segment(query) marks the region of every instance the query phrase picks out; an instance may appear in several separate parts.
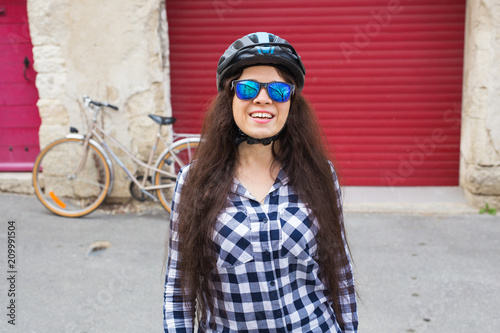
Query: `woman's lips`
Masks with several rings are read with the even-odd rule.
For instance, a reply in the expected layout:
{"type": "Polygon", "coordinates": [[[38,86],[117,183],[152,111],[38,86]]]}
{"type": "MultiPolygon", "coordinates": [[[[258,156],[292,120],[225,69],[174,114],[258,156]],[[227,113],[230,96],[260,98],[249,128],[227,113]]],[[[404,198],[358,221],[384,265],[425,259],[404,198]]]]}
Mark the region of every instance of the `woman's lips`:
{"type": "Polygon", "coordinates": [[[259,111],[254,111],[250,113],[250,117],[255,121],[259,123],[267,123],[271,121],[275,116],[270,112],[262,110],[257,110],[259,111]]]}

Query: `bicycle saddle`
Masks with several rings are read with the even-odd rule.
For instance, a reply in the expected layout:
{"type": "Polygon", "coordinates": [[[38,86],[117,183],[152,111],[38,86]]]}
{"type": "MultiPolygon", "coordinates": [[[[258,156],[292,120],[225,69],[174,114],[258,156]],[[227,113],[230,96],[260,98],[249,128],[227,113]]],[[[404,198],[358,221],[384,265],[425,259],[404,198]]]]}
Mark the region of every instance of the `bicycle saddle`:
{"type": "Polygon", "coordinates": [[[170,125],[175,123],[176,122],[176,118],[174,117],[166,117],[150,114],[147,115],[157,123],[161,125],[170,125]]]}

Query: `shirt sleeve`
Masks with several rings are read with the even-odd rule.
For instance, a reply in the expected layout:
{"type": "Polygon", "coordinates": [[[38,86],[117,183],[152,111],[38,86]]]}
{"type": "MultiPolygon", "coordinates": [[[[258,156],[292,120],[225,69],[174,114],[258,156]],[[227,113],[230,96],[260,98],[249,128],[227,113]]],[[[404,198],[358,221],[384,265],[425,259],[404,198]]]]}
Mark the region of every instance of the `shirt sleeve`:
{"type": "MultiPolygon", "coordinates": [[[[343,232],[342,237],[349,264],[342,268],[340,285],[345,292],[343,292],[338,295],[340,307],[344,324],[341,328],[343,333],[353,333],[357,332],[358,324],[358,320],[356,299],[352,265],[349,250],[345,238],[345,234],[343,232]]],[[[334,169],[333,164],[329,161],[334,179],[337,201],[340,213],[340,222],[344,225],[342,196],[338,178],[334,169]]]]}
{"type": "Polygon", "coordinates": [[[178,246],[179,242],[178,235],[178,204],[182,187],[186,177],[187,168],[181,170],[178,176],[173,197],[170,218],[169,252],[168,255],[166,273],[164,295],[164,317],[163,324],[165,333],[170,332],[182,333],[185,332],[193,332],[192,319],[189,303],[185,302],[183,297],[180,280],[180,274],[178,267],[180,258],[179,257],[178,246]]]}

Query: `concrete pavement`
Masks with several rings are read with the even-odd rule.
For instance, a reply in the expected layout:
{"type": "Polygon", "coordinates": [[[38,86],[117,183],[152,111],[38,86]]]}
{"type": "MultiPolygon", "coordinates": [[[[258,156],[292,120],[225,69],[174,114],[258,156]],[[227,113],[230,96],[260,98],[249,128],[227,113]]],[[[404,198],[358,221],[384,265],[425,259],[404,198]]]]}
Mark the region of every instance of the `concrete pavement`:
{"type": "MultiPolygon", "coordinates": [[[[113,215],[98,211],[79,219],[62,218],[51,214],[33,196],[0,193],[0,210],[4,218],[0,223],[0,269],[4,275],[0,284],[0,308],[4,309],[0,323],[0,332],[135,332],[162,332],[163,262],[165,236],[168,230],[168,214],[158,206],[148,208],[144,212],[113,215]],[[7,244],[8,221],[15,221],[16,240],[16,326],[7,323],[8,287],[7,244]],[[94,255],[89,254],[90,245],[97,241],[108,241],[112,246],[94,255]]],[[[357,211],[351,207],[345,215],[354,262],[359,300],[360,333],[451,332],[499,332],[500,284],[500,217],[474,213],[460,214],[453,212],[445,214],[414,211],[412,215],[399,213],[370,213],[357,211]]]]}
{"type": "Polygon", "coordinates": [[[361,298],[359,308],[360,332],[378,333],[385,332],[403,333],[416,332],[443,333],[500,332],[500,319],[498,312],[500,305],[500,218],[496,216],[474,215],[444,215],[358,214],[347,214],[346,218],[354,261],[357,290],[361,298]]]}

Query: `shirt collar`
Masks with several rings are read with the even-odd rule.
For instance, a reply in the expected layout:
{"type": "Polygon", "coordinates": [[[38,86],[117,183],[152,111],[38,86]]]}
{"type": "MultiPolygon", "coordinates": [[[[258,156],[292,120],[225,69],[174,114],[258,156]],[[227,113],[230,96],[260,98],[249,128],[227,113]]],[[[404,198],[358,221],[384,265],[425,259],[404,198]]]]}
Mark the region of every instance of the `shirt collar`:
{"type": "Polygon", "coordinates": [[[239,181],[236,177],[233,177],[233,184],[231,190],[232,192],[241,196],[242,196],[254,199],[253,198],[253,197],[239,181]]]}
{"type": "Polygon", "coordinates": [[[284,167],[281,167],[277,177],[274,185],[272,186],[278,188],[283,185],[287,185],[289,181],[289,179],[286,173],[283,168],[284,167]]]}

